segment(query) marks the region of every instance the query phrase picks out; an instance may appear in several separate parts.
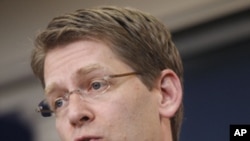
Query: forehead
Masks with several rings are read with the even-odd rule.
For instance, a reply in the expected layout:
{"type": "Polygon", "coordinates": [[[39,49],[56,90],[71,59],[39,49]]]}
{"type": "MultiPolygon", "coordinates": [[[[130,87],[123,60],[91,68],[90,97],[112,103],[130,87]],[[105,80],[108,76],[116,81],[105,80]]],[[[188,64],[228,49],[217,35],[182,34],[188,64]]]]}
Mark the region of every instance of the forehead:
{"type": "Polygon", "coordinates": [[[104,61],[109,58],[116,58],[112,51],[110,50],[108,46],[103,43],[99,42],[87,41],[78,41],[65,45],[58,46],[48,52],[45,59],[44,69],[46,78],[46,74],[49,74],[54,71],[60,69],[65,69],[70,66],[71,70],[78,65],[84,65],[88,66],[91,62],[96,63],[98,63],[103,60],[104,61]]]}
{"type": "Polygon", "coordinates": [[[108,45],[101,42],[89,41],[84,41],[80,40],[82,41],[77,41],[63,46],[59,46],[49,51],[45,59],[44,72],[45,84],[51,83],[57,81],[65,81],[71,79],[73,75],[80,73],[85,73],[97,69],[104,69],[114,73],[118,73],[127,71],[132,69],[120,60],[112,51],[108,45]]]}
{"type": "MultiPolygon", "coordinates": [[[[105,68],[102,67],[102,66],[95,64],[90,65],[85,67],[80,68],[75,72],[72,74],[72,78],[76,81],[75,82],[81,81],[81,79],[85,79],[89,74],[95,75],[96,76],[101,75],[101,76],[105,74],[105,68]]],[[[54,91],[54,89],[62,87],[58,84],[59,83],[53,82],[46,86],[45,90],[45,94],[47,94],[52,93],[50,92],[54,91]]]]}

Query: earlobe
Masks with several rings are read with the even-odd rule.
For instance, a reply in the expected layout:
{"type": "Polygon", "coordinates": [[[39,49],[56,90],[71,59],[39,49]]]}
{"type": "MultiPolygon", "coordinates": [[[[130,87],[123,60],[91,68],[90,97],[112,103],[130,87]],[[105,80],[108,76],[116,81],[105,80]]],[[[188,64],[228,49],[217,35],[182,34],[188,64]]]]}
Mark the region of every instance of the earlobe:
{"type": "Polygon", "coordinates": [[[160,88],[160,94],[159,105],[159,109],[160,115],[167,118],[171,118],[175,113],[178,109],[181,104],[182,98],[182,88],[180,80],[176,74],[171,70],[169,69],[167,69],[162,71],[161,76],[159,80],[160,88]]]}

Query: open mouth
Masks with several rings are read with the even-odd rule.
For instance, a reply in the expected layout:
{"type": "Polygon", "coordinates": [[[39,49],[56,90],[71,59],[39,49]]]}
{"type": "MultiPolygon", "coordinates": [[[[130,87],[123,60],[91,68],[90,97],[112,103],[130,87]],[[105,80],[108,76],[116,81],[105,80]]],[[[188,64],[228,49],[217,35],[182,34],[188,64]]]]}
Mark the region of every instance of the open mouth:
{"type": "Polygon", "coordinates": [[[85,137],[80,139],[74,140],[77,141],[100,141],[101,138],[95,137],[85,137]]]}
{"type": "Polygon", "coordinates": [[[93,139],[89,138],[85,138],[87,139],[83,139],[82,141],[91,141],[93,139]]]}

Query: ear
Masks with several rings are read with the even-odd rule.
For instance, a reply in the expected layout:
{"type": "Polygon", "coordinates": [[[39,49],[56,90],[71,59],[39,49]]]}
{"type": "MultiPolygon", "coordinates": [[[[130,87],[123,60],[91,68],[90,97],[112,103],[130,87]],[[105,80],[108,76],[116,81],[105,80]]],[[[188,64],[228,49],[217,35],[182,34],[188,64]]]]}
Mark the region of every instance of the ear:
{"type": "Polygon", "coordinates": [[[175,113],[178,109],[181,104],[182,100],[182,88],[181,83],[179,78],[173,71],[169,69],[166,69],[161,72],[160,80],[159,78],[158,80],[160,88],[159,107],[159,111],[161,116],[166,118],[170,118],[174,116],[175,113]]]}

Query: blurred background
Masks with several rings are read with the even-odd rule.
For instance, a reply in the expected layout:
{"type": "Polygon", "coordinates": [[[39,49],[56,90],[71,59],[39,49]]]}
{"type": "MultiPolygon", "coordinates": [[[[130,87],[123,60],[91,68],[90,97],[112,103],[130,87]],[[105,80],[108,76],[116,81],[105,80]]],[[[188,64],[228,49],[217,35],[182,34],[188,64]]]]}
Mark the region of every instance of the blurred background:
{"type": "Polygon", "coordinates": [[[35,112],[35,108],[43,97],[43,91],[39,82],[32,74],[30,67],[30,54],[33,47],[33,41],[36,34],[41,30],[45,28],[47,24],[53,17],[82,8],[93,7],[104,5],[112,5],[133,7],[150,13],[164,22],[172,33],[173,39],[180,51],[183,60],[185,72],[184,85],[185,85],[184,94],[185,114],[181,136],[181,141],[194,141],[198,140],[207,141],[229,141],[229,124],[250,124],[250,88],[249,84],[250,78],[250,0],[161,0],[94,0],[73,0],[75,1],[49,0],[38,1],[28,0],[17,1],[11,0],[1,0],[0,5],[0,104],[0,140],[4,140],[13,141],[18,139],[20,141],[59,141],[55,130],[53,118],[43,118],[35,112]]]}

